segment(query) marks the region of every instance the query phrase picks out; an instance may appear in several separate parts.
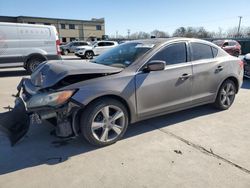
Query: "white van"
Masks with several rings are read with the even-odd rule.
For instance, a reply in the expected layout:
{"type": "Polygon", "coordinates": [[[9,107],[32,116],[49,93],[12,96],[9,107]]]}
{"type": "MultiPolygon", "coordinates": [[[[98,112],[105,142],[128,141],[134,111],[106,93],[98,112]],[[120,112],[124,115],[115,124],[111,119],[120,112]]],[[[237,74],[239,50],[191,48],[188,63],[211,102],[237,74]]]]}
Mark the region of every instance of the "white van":
{"type": "Polygon", "coordinates": [[[55,26],[40,25],[30,24],[8,23],[4,23],[0,22],[0,68],[19,67],[23,66],[31,74],[37,66],[41,63],[46,60],[55,60],[61,58],[60,53],[59,41],[57,32],[55,26]]]}

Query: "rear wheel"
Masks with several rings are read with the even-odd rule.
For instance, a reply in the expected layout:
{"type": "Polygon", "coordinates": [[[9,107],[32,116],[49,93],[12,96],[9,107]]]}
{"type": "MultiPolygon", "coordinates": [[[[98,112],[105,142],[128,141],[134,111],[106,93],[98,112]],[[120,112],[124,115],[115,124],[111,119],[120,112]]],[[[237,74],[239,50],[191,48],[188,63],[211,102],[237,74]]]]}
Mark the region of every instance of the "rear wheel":
{"type": "Polygon", "coordinates": [[[69,54],[69,50],[65,49],[67,50],[63,50],[62,53],[64,55],[68,55],[69,54]]]}
{"type": "Polygon", "coordinates": [[[34,57],[30,58],[27,62],[25,67],[28,73],[31,74],[35,71],[36,67],[41,63],[46,60],[45,58],[41,57],[34,57]]]}
{"type": "Polygon", "coordinates": [[[126,108],[123,104],[116,100],[109,98],[105,98],[97,101],[89,105],[83,113],[81,120],[81,126],[80,124],[81,131],[85,139],[90,143],[97,146],[106,146],[112,144],[116,142],[123,136],[126,131],[128,124],[128,113],[126,108]]]}
{"type": "Polygon", "coordinates": [[[236,88],[235,83],[231,80],[226,80],[222,85],[219,90],[215,103],[214,102],[215,107],[221,110],[227,110],[233,103],[235,98],[236,92],[236,88]]]}
{"type": "Polygon", "coordinates": [[[91,51],[89,51],[85,52],[85,55],[84,55],[86,59],[92,59],[94,55],[95,54],[91,51]]]}

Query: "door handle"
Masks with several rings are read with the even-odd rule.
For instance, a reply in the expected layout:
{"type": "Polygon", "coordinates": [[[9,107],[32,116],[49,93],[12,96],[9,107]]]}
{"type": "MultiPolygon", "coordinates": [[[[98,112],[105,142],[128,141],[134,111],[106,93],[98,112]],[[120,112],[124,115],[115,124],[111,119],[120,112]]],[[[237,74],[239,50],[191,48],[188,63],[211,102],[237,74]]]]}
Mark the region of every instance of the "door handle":
{"type": "Polygon", "coordinates": [[[185,80],[192,76],[192,74],[184,73],[186,74],[184,74],[181,76],[180,77],[181,80],[185,80]]]}
{"type": "Polygon", "coordinates": [[[222,66],[218,66],[216,69],[217,72],[219,72],[223,70],[225,68],[222,66]]]}

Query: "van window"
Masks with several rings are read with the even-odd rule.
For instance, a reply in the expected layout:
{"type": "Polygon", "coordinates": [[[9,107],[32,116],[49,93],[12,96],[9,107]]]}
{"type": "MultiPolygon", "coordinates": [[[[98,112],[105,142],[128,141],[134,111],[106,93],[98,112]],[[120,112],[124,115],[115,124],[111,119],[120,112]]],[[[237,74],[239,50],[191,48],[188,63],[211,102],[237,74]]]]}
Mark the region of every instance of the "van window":
{"type": "Polygon", "coordinates": [[[199,43],[191,43],[192,55],[192,59],[193,61],[205,59],[209,59],[214,57],[213,54],[211,46],[205,44],[199,43]]]}
{"type": "Polygon", "coordinates": [[[187,62],[187,59],[186,44],[183,42],[179,43],[172,44],[166,47],[155,55],[153,57],[151,60],[158,60],[165,61],[167,65],[182,63],[187,62]]]}

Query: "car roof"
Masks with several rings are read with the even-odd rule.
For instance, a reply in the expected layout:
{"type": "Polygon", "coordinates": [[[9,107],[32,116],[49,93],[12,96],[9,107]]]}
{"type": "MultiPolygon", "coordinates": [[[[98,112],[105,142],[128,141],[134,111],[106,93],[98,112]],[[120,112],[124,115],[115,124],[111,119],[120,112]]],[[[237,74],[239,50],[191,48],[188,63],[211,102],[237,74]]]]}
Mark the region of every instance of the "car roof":
{"type": "Polygon", "coordinates": [[[153,45],[158,46],[166,43],[173,42],[184,41],[191,42],[195,42],[202,43],[213,46],[217,46],[212,43],[208,41],[200,39],[192,38],[176,37],[173,37],[169,38],[160,38],[146,39],[138,40],[128,41],[131,42],[138,42],[144,44],[155,44],[153,45]]]}

